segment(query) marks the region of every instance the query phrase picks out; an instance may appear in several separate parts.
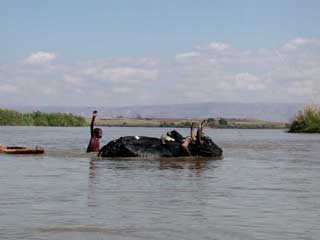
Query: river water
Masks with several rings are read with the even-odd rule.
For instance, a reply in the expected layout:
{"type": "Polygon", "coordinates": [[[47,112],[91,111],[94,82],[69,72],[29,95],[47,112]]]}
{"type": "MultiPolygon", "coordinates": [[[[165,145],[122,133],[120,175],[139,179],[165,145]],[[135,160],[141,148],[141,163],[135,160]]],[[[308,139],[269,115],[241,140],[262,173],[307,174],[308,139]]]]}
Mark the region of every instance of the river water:
{"type": "MultiPolygon", "coordinates": [[[[52,240],[111,239],[244,239],[320,239],[320,135],[287,134],[282,130],[215,130],[209,129],[205,132],[220,146],[224,149],[224,160],[199,160],[195,159],[161,160],[124,160],[100,159],[91,154],[85,154],[89,134],[87,128],[5,127],[0,127],[0,143],[11,145],[43,146],[48,151],[42,156],[24,156],[0,155],[0,239],[48,239],[52,240]]],[[[142,135],[158,137],[169,129],[161,128],[105,128],[103,142],[125,135],[142,135]]],[[[187,135],[187,128],[180,131],[187,135]]]]}

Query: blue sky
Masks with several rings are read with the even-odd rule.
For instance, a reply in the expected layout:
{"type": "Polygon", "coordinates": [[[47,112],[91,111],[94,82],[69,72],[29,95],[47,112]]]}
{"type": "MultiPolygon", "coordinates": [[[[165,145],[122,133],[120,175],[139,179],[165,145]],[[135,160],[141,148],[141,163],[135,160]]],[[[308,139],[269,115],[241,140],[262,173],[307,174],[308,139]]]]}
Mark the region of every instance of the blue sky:
{"type": "Polygon", "coordinates": [[[0,1],[0,100],[9,104],[34,104],[63,105],[62,97],[72,97],[71,105],[94,104],[106,105],[157,104],[208,101],[239,101],[252,102],[267,101],[280,102],[303,101],[317,101],[319,82],[317,78],[319,59],[315,53],[320,53],[319,41],[320,1],[277,0],[261,1],[231,1],[197,0],[154,1],[150,0],[104,1],[16,1],[0,1]],[[82,97],[87,88],[96,94],[82,97]],[[190,91],[183,85],[194,86],[200,84],[203,89],[195,87],[190,91]],[[131,94],[138,92],[142,99],[137,99],[131,94]],[[163,98],[160,91],[168,91],[168,96],[163,98]],[[32,84],[37,86],[37,91],[27,88],[32,84]],[[29,101],[21,101],[21,93],[29,101]],[[168,83],[172,84],[170,90],[166,89],[168,83]],[[122,100],[118,101],[119,94],[123,94],[122,100]],[[305,59],[304,63],[296,59],[305,59]]]}
{"type": "Polygon", "coordinates": [[[63,54],[66,59],[78,59],[126,56],[168,56],[175,52],[184,51],[197,44],[202,44],[213,41],[222,42],[227,42],[243,49],[276,47],[295,37],[319,37],[318,23],[320,23],[320,1],[273,0],[265,1],[223,1],[205,0],[193,1],[187,0],[171,1],[133,0],[101,1],[31,1],[0,1],[0,13],[1,45],[0,44],[1,61],[13,60],[38,49],[57,52],[63,54]]]}

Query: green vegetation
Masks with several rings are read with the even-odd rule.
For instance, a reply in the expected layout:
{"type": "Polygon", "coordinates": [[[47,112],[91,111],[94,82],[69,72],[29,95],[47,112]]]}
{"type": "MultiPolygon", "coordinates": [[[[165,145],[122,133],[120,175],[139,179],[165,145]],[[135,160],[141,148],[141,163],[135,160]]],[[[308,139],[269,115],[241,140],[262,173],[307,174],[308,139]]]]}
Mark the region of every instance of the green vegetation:
{"type": "Polygon", "coordinates": [[[277,124],[235,124],[231,123],[233,124],[223,125],[218,125],[217,128],[226,129],[285,129],[286,127],[285,125],[277,124]]]}
{"type": "Polygon", "coordinates": [[[38,111],[31,113],[21,113],[14,111],[6,109],[0,109],[0,125],[23,126],[65,126],[63,127],[72,126],[86,126],[87,124],[85,118],[71,114],[63,113],[43,113],[38,111]]]}
{"type": "Polygon", "coordinates": [[[320,108],[315,106],[308,106],[303,110],[298,112],[294,118],[291,122],[289,128],[289,132],[292,133],[320,133],[320,108]]]}
{"type": "Polygon", "coordinates": [[[220,118],[219,121],[219,125],[223,126],[227,126],[228,125],[228,121],[226,119],[222,118],[220,118]]]}
{"type": "Polygon", "coordinates": [[[166,121],[162,122],[159,126],[160,127],[166,127],[164,128],[171,127],[177,127],[177,125],[173,122],[167,122],[166,121]]]}

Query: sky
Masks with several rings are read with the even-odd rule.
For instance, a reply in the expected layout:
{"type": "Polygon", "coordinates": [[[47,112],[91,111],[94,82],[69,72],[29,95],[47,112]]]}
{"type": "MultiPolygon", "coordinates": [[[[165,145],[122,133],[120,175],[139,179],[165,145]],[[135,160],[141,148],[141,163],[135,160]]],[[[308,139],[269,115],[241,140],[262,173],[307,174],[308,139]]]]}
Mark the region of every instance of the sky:
{"type": "Polygon", "coordinates": [[[314,0],[223,1],[203,0],[194,1],[188,0],[157,1],[153,0],[55,1],[36,0],[22,1],[13,0],[9,1],[0,0],[0,105],[5,106],[15,105],[98,106],[156,105],[207,102],[289,102],[320,103],[320,5],[320,1],[314,0]]]}

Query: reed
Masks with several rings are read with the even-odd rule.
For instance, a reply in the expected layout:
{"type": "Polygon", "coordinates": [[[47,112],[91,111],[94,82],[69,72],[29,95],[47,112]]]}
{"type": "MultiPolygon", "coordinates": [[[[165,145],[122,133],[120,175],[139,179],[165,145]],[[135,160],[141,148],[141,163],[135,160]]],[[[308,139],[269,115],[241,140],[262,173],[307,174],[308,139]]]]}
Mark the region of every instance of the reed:
{"type": "Polygon", "coordinates": [[[290,133],[320,133],[320,108],[314,105],[309,105],[302,110],[298,112],[290,123],[289,130],[290,133]]]}

